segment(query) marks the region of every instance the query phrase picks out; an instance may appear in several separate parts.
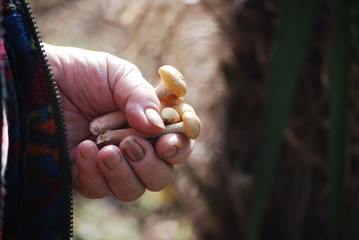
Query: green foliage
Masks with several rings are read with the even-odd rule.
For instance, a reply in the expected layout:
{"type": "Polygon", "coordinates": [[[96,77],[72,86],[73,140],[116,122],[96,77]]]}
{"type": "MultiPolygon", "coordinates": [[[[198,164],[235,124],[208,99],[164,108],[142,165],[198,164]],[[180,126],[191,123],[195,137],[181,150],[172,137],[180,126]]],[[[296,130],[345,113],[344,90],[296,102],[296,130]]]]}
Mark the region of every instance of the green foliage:
{"type": "Polygon", "coordinates": [[[349,24],[348,19],[348,8],[346,1],[338,0],[334,0],[332,7],[332,26],[331,49],[330,83],[331,85],[330,120],[331,120],[329,152],[330,159],[331,195],[331,239],[336,240],[342,239],[342,219],[343,197],[343,186],[345,159],[346,136],[347,94],[347,81],[349,76],[348,47],[348,28],[349,24]]]}
{"type": "MultiPolygon", "coordinates": [[[[255,240],[260,238],[262,221],[264,216],[272,179],[281,147],[283,133],[291,108],[291,104],[296,93],[296,88],[309,48],[309,43],[313,35],[313,30],[317,22],[318,11],[321,5],[319,0],[287,0],[282,3],[280,22],[275,43],[269,86],[269,93],[263,128],[263,136],[255,187],[253,197],[252,219],[250,233],[250,239],[255,240]]],[[[330,80],[331,88],[329,146],[331,187],[331,239],[341,239],[343,194],[343,181],[345,157],[346,108],[348,69],[348,7],[346,1],[334,0],[331,6],[332,11],[331,18],[332,23],[331,34],[331,51],[330,80]]]]}

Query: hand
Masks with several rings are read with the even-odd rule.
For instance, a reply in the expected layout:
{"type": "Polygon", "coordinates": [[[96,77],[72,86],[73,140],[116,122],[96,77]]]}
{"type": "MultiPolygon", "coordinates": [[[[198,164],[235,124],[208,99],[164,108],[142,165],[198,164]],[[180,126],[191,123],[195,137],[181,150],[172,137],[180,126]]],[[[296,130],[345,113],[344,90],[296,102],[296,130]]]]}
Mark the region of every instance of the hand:
{"type": "Polygon", "coordinates": [[[91,198],[100,198],[112,193],[121,201],[133,201],[142,195],[146,189],[157,191],[162,189],[172,182],[174,174],[173,165],[183,163],[189,156],[193,147],[193,141],[180,134],[167,134],[161,137],[152,145],[148,140],[134,136],[129,136],[122,141],[119,146],[110,145],[100,149],[91,140],[91,134],[89,130],[89,124],[93,119],[106,113],[121,109],[125,114],[130,125],[137,130],[147,133],[154,133],[165,127],[158,113],[160,109],[160,103],[153,88],[142,76],[139,70],[129,62],[106,53],[91,51],[75,48],[52,46],[44,43],[44,47],[59,88],[64,112],[64,116],[68,133],[68,138],[70,153],[70,157],[73,162],[72,172],[74,189],[86,197],[91,198]]]}

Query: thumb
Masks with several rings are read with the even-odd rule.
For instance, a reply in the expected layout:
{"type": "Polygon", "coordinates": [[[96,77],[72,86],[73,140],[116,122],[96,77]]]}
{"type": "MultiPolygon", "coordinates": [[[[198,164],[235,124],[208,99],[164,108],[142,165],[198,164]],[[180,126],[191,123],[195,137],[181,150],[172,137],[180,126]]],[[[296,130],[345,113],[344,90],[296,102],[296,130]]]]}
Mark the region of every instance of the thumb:
{"type": "Polygon", "coordinates": [[[160,116],[161,105],[159,100],[152,85],[144,79],[139,69],[131,63],[127,61],[114,57],[108,61],[110,72],[109,76],[110,76],[109,82],[113,84],[113,95],[115,102],[125,114],[127,120],[131,127],[139,131],[147,133],[154,133],[159,131],[164,128],[164,124],[160,116]],[[112,69],[113,73],[110,73],[112,69]]]}

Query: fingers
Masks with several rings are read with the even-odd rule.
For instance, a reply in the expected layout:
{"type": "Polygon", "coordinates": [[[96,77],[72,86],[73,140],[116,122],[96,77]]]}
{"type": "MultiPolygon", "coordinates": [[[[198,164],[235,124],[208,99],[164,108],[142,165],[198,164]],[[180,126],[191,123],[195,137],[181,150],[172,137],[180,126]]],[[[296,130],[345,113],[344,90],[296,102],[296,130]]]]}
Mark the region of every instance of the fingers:
{"type": "Polygon", "coordinates": [[[111,191],[107,186],[106,180],[98,168],[96,162],[96,158],[98,153],[98,149],[94,142],[87,140],[79,144],[76,151],[75,158],[72,171],[73,173],[74,188],[84,196],[90,198],[100,198],[108,195],[111,191]]]}
{"type": "Polygon", "coordinates": [[[155,149],[158,155],[164,160],[173,165],[180,164],[184,163],[189,157],[193,149],[194,145],[194,140],[189,139],[185,135],[181,134],[177,134],[171,133],[173,134],[166,134],[162,136],[157,140],[155,145],[155,149]]]}
{"type": "Polygon", "coordinates": [[[162,189],[171,183],[173,179],[174,175],[174,170],[172,165],[162,160],[155,152],[152,145],[145,139],[139,137],[131,136],[125,139],[121,142],[120,147],[126,158],[139,179],[145,184],[146,188],[152,191],[158,191],[162,189]]]}
{"type": "Polygon", "coordinates": [[[181,163],[185,161],[192,150],[192,142],[180,134],[167,134],[159,139],[155,149],[148,140],[134,136],[129,136],[122,141],[119,147],[112,145],[107,146],[99,150],[92,141],[86,140],[79,145],[76,152],[75,164],[73,172],[75,189],[87,198],[100,198],[112,193],[120,200],[125,201],[132,201],[138,198],[148,189],[152,191],[158,191],[164,188],[172,182],[174,177],[174,171],[173,164],[181,163]],[[161,158],[158,154],[162,154],[161,158]]]}
{"type": "Polygon", "coordinates": [[[128,137],[120,144],[120,149],[112,145],[107,146],[100,150],[96,160],[99,170],[103,175],[109,187],[116,198],[123,201],[132,201],[138,198],[148,189],[152,191],[159,191],[171,183],[173,179],[174,173],[173,166],[164,161],[156,155],[152,146],[147,140],[137,137],[128,137]]]}
{"type": "Polygon", "coordinates": [[[106,146],[99,151],[96,145],[91,141],[87,140],[79,144],[76,152],[75,165],[73,168],[73,172],[74,188],[85,197],[90,198],[101,198],[112,193],[120,200],[125,201],[131,201],[140,197],[145,192],[145,186],[138,178],[120,151],[119,148],[113,145],[106,146]]]}
{"type": "Polygon", "coordinates": [[[140,131],[147,133],[154,133],[165,127],[159,114],[161,106],[158,98],[152,85],[145,80],[137,67],[129,62],[110,55],[108,58],[108,63],[110,87],[112,88],[114,100],[119,107],[125,112],[127,120],[132,127],[140,131]]]}
{"type": "Polygon", "coordinates": [[[140,181],[132,169],[128,162],[120,151],[119,148],[113,145],[110,145],[103,148],[99,153],[97,158],[97,162],[99,169],[105,178],[108,185],[115,197],[123,201],[132,201],[138,198],[145,192],[145,188],[144,184],[140,181]]]}

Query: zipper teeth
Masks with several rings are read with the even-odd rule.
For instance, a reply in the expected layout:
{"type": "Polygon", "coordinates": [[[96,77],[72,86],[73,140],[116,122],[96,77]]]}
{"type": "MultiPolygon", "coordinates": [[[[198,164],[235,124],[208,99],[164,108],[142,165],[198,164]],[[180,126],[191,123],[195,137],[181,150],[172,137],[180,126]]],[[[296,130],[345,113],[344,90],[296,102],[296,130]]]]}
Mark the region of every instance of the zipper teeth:
{"type": "Polygon", "coordinates": [[[32,29],[36,46],[40,49],[40,54],[42,63],[49,79],[52,80],[47,84],[50,88],[50,96],[54,102],[53,106],[55,119],[58,127],[58,131],[57,131],[60,136],[60,138],[66,140],[59,143],[60,157],[64,161],[61,161],[63,169],[65,175],[66,199],[66,214],[67,222],[65,223],[66,229],[67,239],[73,239],[73,199],[72,190],[71,167],[71,163],[69,159],[69,149],[67,143],[67,136],[65,123],[63,114],[64,114],[61,102],[59,90],[55,79],[52,71],[48,62],[48,59],[45,53],[38,28],[30,6],[28,1],[23,1],[27,10],[28,17],[32,24],[32,29]]]}

